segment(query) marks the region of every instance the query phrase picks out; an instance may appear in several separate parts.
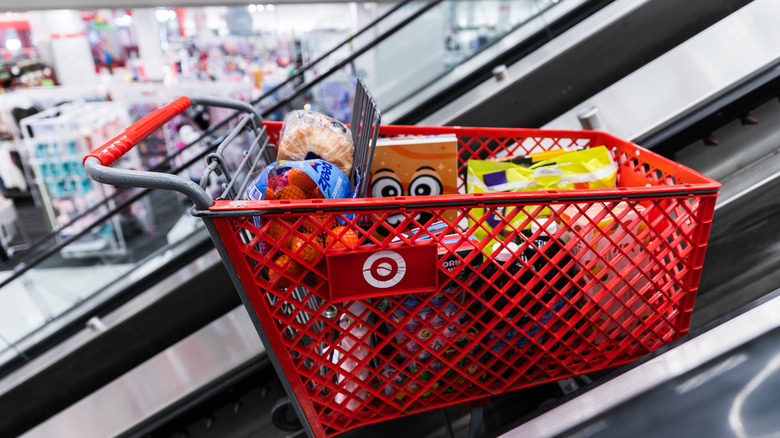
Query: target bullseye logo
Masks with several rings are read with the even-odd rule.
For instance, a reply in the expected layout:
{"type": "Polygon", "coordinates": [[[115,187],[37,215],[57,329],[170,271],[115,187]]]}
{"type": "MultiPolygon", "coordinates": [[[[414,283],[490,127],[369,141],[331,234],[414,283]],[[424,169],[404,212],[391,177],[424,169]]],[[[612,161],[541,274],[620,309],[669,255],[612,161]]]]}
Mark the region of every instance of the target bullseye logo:
{"type": "Polygon", "coordinates": [[[384,250],[373,254],[367,258],[363,265],[363,276],[367,283],[374,287],[383,289],[392,287],[398,284],[405,276],[407,269],[406,262],[402,256],[394,251],[384,250]]]}

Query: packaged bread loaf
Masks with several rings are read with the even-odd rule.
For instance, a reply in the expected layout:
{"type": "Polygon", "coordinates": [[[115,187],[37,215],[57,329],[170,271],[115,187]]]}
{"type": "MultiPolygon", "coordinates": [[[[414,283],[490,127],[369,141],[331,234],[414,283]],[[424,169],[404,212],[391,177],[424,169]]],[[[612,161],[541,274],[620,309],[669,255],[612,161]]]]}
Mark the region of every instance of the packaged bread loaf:
{"type": "Polygon", "coordinates": [[[297,110],[288,113],[284,120],[281,137],[278,149],[278,159],[296,161],[315,158],[307,155],[311,153],[337,167],[347,175],[351,173],[354,151],[351,131],[342,123],[321,113],[307,110],[297,110]]]}

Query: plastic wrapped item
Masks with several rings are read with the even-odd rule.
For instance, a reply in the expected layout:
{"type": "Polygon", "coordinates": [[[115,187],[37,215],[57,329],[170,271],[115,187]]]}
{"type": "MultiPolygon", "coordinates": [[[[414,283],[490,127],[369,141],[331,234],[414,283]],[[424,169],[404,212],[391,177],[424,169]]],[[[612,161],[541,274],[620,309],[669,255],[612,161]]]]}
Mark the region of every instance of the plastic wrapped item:
{"type": "Polygon", "coordinates": [[[270,164],[261,170],[244,192],[243,198],[249,200],[257,200],[270,199],[271,192],[266,189],[271,188],[275,199],[345,198],[352,197],[353,193],[348,177],[331,163],[321,160],[285,161],[281,160],[270,164]],[[279,193],[283,190],[291,193],[281,196],[279,193]],[[297,198],[294,194],[298,194],[297,198]]]}
{"type": "MultiPolygon", "coordinates": [[[[604,145],[592,148],[559,153],[555,151],[545,153],[542,160],[529,165],[525,163],[517,164],[511,160],[504,162],[477,160],[468,160],[467,192],[472,193],[553,190],[609,188],[615,187],[617,167],[609,150],[604,145]]],[[[513,229],[531,227],[526,220],[527,215],[519,209],[501,207],[495,210],[485,222],[473,232],[480,239],[488,235],[489,231],[483,228],[503,229],[511,235],[513,229]]],[[[472,216],[486,215],[490,210],[484,208],[471,210],[472,216]]],[[[550,214],[546,209],[539,213],[542,217],[550,214]]]]}
{"type": "Polygon", "coordinates": [[[283,160],[299,161],[312,158],[309,153],[313,154],[325,161],[334,165],[347,175],[351,173],[354,154],[354,146],[351,131],[342,123],[318,112],[303,110],[298,110],[288,113],[284,120],[281,137],[278,148],[278,159],[283,160]]]}
{"type": "Polygon", "coordinates": [[[607,206],[602,204],[584,205],[569,205],[562,215],[568,226],[563,238],[575,240],[572,253],[577,255],[579,269],[586,270],[581,282],[588,297],[598,303],[589,316],[599,334],[593,343],[601,343],[608,336],[637,328],[652,312],[652,296],[658,293],[651,276],[646,274],[653,262],[651,253],[647,251],[651,237],[650,225],[645,219],[647,214],[641,205],[630,206],[626,201],[607,206]]]}
{"type": "Polygon", "coordinates": [[[564,153],[528,166],[511,162],[503,162],[476,160],[468,160],[468,171],[467,190],[471,193],[542,190],[555,190],[614,187],[617,168],[609,151],[603,146],[564,153]]]}
{"type": "MultiPolygon", "coordinates": [[[[270,164],[261,170],[245,190],[242,197],[247,200],[285,200],[331,198],[345,198],[355,196],[346,175],[333,165],[322,160],[308,160],[306,161],[278,161],[270,164]]],[[[299,223],[285,221],[285,225],[269,225],[266,218],[254,217],[253,222],[256,226],[266,228],[263,236],[267,239],[284,242],[285,246],[297,252],[295,258],[285,254],[277,255],[269,273],[270,279],[277,287],[285,289],[292,285],[291,277],[296,278],[305,274],[306,268],[300,262],[311,263],[321,255],[326,245],[331,244],[326,236],[319,236],[325,228],[332,229],[337,224],[327,216],[314,214],[299,223]]],[[[270,249],[267,241],[260,241],[258,245],[258,251],[264,254],[270,249]]],[[[356,234],[352,240],[357,241],[356,234]]],[[[349,229],[350,235],[355,233],[349,229]]],[[[335,249],[337,244],[332,244],[335,249]]]]}

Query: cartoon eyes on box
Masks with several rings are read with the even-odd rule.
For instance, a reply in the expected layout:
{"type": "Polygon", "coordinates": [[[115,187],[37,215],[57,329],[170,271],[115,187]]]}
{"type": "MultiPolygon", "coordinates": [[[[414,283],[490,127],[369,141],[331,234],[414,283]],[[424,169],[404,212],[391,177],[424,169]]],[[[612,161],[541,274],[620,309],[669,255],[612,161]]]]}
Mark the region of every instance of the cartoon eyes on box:
{"type": "Polygon", "coordinates": [[[422,166],[417,169],[408,181],[403,181],[393,170],[384,168],[378,170],[374,173],[371,188],[371,197],[377,197],[412,196],[420,196],[439,195],[443,193],[443,187],[440,176],[434,168],[427,166],[422,166]]]}

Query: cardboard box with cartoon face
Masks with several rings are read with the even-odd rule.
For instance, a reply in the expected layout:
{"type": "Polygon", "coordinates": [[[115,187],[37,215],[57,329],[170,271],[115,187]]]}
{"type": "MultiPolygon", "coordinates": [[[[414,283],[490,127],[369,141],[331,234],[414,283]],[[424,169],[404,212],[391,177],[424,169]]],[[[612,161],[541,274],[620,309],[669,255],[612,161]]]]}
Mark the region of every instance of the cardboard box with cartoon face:
{"type": "MultiPolygon", "coordinates": [[[[373,160],[370,197],[423,196],[457,193],[458,180],[457,176],[458,162],[457,154],[458,144],[455,134],[424,137],[412,137],[393,139],[379,139],[377,143],[373,160]]],[[[402,219],[401,215],[388,217],[388,223],[392,226],[397,225],[402,219]]],[[[424,224],[433,216],[429,213],[423,212],[417,222],[424,224]]],[[[444,216],[451,220],[455,218],[454,210],[451,215],[444,216]]]]}

